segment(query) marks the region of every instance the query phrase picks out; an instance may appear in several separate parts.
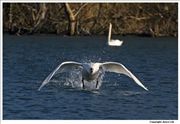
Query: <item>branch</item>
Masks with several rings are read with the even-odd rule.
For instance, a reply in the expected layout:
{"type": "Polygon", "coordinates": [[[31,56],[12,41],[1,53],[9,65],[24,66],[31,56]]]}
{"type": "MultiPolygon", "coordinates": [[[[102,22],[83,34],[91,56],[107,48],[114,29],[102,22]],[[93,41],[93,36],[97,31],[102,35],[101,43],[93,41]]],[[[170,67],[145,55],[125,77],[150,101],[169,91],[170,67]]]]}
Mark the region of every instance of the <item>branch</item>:
{"type": "Polygon", "coordinates": [[[126,16],[125,19],[127,18],[134,19],[139,20],[137,21],[149,19],[151,17],[141,17],[137,18],[139,17],[130,16],[126,16]]]}
{"type": "Polygon", "coordinates": [[[83,7],[84,7],[89,3],[86,3],[82,6],[81,6],[74,16],[75,17],[76,17],[83,7]]]}

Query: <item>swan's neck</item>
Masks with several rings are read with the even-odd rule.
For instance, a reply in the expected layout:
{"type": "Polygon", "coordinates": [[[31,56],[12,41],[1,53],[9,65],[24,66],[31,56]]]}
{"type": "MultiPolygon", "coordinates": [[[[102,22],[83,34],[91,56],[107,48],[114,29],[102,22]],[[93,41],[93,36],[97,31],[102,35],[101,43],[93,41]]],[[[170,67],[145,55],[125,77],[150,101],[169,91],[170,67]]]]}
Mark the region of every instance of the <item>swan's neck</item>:
{"type": "Polygon", "coordinates": [[[109,27],[109,31],[108,38],[108,44],[110,41],[111,37],[111,33],[112,25],[110,23],[109,27]]]}

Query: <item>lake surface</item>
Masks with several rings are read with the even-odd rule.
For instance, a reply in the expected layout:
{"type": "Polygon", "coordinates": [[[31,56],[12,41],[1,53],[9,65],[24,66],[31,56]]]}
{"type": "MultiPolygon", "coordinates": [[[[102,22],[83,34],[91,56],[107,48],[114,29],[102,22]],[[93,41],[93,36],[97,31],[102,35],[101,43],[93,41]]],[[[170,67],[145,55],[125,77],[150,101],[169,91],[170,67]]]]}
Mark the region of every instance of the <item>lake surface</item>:
{"type": "MultiPolygon", "coordinates": [[[[134,37],[122,37],[114,36],[113,38],[123,39],[124,43],[121,47],[108,47],[106,43],[108,37],[104,36],[60,37],[62,36],[16,36],[4,35],[3,38],[3,90],[3,120],[86,120],[178,120],[178,38],[156,38],[134,37]],[[101,73],[99,89],[97,90],[90,89],[84,90],[80,87],[81,81],[81,77],[78,71],[66,72],[56,75],[52,78],[50,82],[39,91],[38,89],[46,77],[60,64],[65,61],[88,62],[104,62],[113,61],[121,63],[135,75],[150,91],[146,91],[135,83],[132,79],[122,74],[106,72],[101,73]]],[[[86,85],[93,85],[93,83],[85,84],[86,85]]]]}

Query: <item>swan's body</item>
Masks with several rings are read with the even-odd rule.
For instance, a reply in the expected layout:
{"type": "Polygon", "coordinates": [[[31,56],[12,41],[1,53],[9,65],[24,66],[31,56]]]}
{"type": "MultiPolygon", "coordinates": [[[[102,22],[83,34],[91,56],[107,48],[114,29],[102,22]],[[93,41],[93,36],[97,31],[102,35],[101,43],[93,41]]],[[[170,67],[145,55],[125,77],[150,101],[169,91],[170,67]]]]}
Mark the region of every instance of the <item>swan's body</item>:
{"type": "Polygon", "coordinates": [[[112,38],[111,40],[111,36],[112,24],[110,22],[109,28],[108,41],[108,45],[111,46],[121,46],[123,42],[124,41],[121,41],[117,39],[113,40],[112,38]]]}
{"type": "Polygon", "coordinates": [[[96,89],[98,84],[98,79],[100,68],[100,67],[105,71],[113,72],[117,73],[121,73],[126,75],[133,79],[137,84],[146,90],[148,90],[132,73],[125,67],[121,64],[116,62],[112,62],[98,63],[81,63],[69,61],[70,62],[64,62],[61,64],[51,73],[49,75],[44,81],[41,86],[40,86],[38,90],[39,90],[45,85],[46,85],[53,76],[54,75],[58,73],[60,73],[64,71],[64,69],[66,69],[70,68],[70,69],[79,67],[82,68],[82,79],[83,87],[85,90],[84,84],[84,80],[88,81],[89,82],[93,81],[97,79],[96,89]]]}

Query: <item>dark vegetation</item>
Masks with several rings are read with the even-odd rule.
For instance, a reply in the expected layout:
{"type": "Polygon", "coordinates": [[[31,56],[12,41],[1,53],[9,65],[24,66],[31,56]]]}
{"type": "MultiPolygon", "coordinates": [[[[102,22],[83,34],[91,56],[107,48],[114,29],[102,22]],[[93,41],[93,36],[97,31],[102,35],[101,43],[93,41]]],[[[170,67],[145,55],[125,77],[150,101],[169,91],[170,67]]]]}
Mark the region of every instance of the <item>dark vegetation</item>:
{"type": "Polygon", "coordinates": [[[3,3],[3,32],[6,33],[19,35],[28,34],[46,34],[73,35],[107,35],[108,31],[109,23],[111,22],[113,26],[112,35],[130,35],[150,36],[154,37],[163,36],[178,36],[178,3],[3,3]]]}

